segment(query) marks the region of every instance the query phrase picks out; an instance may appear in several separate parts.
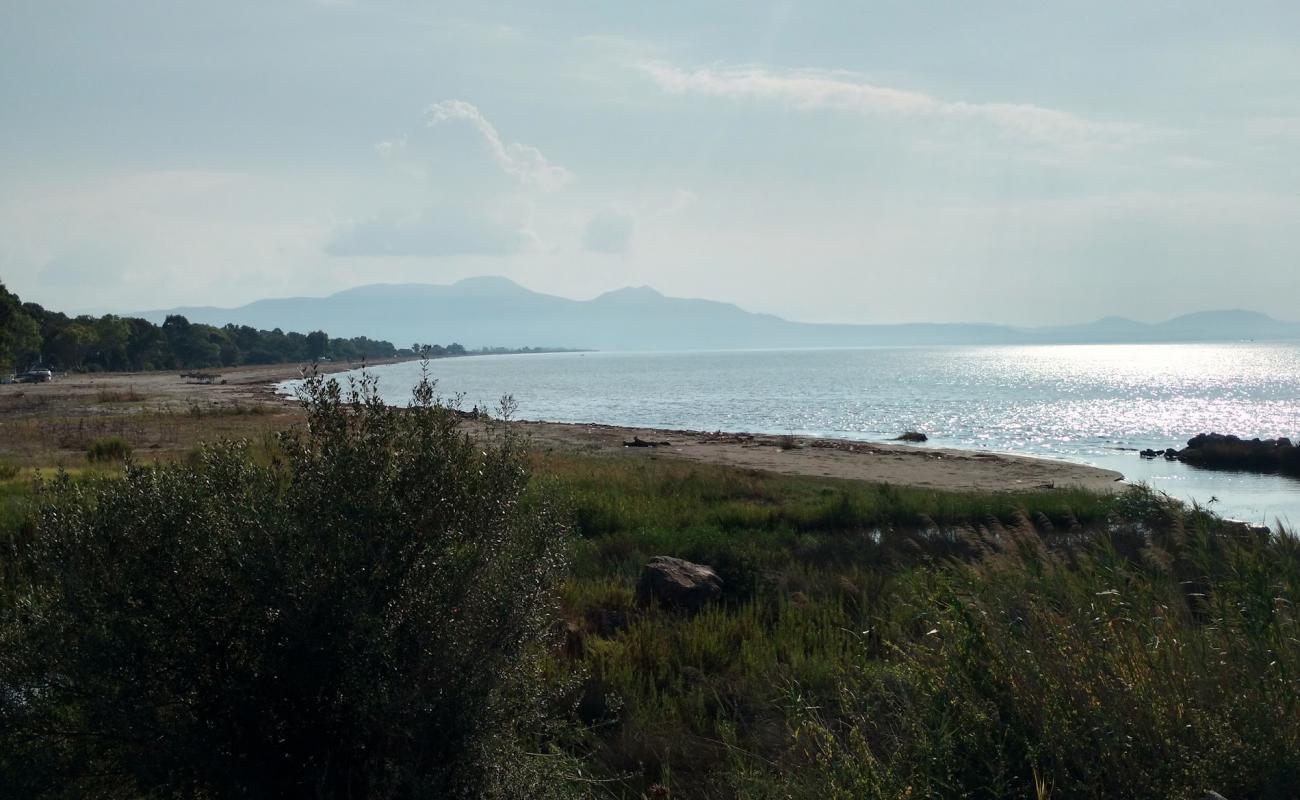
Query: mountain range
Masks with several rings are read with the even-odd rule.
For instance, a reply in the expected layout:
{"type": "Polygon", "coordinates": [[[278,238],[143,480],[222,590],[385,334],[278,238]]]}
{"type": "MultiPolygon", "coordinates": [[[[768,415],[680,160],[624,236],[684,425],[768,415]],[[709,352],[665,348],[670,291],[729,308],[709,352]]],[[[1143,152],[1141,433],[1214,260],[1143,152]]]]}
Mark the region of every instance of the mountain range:
{"type": "Polygon", "coordinates": [[[471,348],[487,346],[537,346],[616,350],[692,350],[948,344],[997,344],[1300,340],[1300,323],[1280,321],[1259,312],[1232,310],[1199,312],[1152,324],[1111,316],[1087,324],[1031,328],[975,323],[849,324],[800,323],[714,301],[667,297],[648,287],[619,289],[585,301],[534,292],[502,277],[477,277],[450,284],[376,284],[360,286],[323,297],[301,297],[261,300],[236,308],[194,307],[145,312],[139,315],[159,323],[169,314],[180,314],[197,323],[249,325],[258,328],[306,331],[322,329],[334,336],[367,336],[405,346],[414,342],[459,343],[471,348]]]}

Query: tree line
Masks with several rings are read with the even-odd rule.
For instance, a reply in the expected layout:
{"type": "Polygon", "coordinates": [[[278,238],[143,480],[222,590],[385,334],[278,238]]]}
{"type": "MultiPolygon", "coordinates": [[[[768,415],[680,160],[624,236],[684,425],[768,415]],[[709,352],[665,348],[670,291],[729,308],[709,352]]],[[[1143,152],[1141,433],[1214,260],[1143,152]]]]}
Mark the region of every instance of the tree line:
{"type": "MultiPolygon", "coordinates": [[[[376,359],[415,354],[420,351],[396,348],[391,342],[364,337],[332,338],[322,331],[306,333],[260,330],[243,325],[216,326],[191,322],[181,315],[168,315],[161,325],[136,317],[79,315],[74,317],[22,300],[0,283],[0,369],[25,369],[37,364],[61,371],[139,371],[163,369],[190,369],[299,361],[376,359]]],[[[439,348],[437,355],[464,354],[466,349],[457,344],[439,348]]]]}

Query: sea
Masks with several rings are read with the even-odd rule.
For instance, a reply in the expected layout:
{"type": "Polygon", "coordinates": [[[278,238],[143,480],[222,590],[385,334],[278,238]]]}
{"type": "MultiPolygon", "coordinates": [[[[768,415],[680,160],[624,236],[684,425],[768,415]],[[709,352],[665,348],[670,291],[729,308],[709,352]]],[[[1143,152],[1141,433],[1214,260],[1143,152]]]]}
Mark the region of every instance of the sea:
{"type": "MultiPolygon", "coordinates": [[[[1242,343],[1001,346],[947,346],[695,352],[601,352],[474,356],[433,360],[428,367],[442,397],[459,399],[463,408],[495,409],[504,394],[515,398],[518,419],[712,431],[789,434],[884,442],[906,431],[922,431],[930,438],[926,445],[1054,458],[1108,468],[1182,500],[1200,503],[1224,516],[1259,524],[1300,526],[1300,480],[1282,476],[1203,470],[1179,463],[1139,458],[1139,450],[1183,446],[1195,433],[1214,432],[1300,441],[1300,343],[1242,343]]],[[[404,404],[421,373],[418,361],[371,368],[386,402],[404,404]]]]}

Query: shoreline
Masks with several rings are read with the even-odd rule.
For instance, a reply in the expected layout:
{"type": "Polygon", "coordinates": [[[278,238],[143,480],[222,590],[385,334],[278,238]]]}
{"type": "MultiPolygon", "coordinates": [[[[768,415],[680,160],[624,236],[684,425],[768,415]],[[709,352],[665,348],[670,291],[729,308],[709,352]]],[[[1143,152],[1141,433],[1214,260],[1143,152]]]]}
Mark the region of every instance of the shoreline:
{"type": "MultiPolygon", "coordinates": [[[[633,458],[669,458],[780,473],[893,484],[952,491],[1025,491],[1079,488],[1107,493],[1122,487],[1123,474],[1112,470],[1035,456],[820,437],[642,428],[591,423],[517,421],[509,423],[540,448],[633,458]],[[667,443],[657,446],[623,447],[638,438],[644,442],[667,443]]],[[[92,418],[106,421],[143,416],[145,412],[193,414],[198,409],[260,408],[260,412],[288,426],[300,416],[295,399],[276,393],[278,383],[303,377],[309,365],[275,364],[200,371],[210,382],[183,376],[176,371],[137,373],[84,373],[65,376],[46,384],[0,385],[0,426],[44,419],[92,418]]],[[[356,370],[362,365],[330,362],[316,366],[323,375],[356,370]]],[[[399,358],[367,363],[367,367],[419,359],[399,358]]],[[[466,427],[481,430],[482,425],[467,420],[466,427]]]]}
{"type": "MultiPolygon", "coordinates": [[[[1066,489],[1112,492],[1123,486],[1124,475],[1118,471],[1043,456],[877,442],[826,437],[638,427],[589,422],[574,423],[516,419],[509,424],[541,447],[613,456],[654,458],[662,457],[788,474],[864,481],[952,491],[1024,491],[1066,489]],[[639,438],[644,442],[667,443],[641,447],[624,446],[639,438]]],[[[274,383],[265,388],[274,394],[274,383]]]]}
{"type": "MultiPolygon", "coordinates": [[[[669,458],[786,474],[863,481],[951,491],[1024,491],[1066,489],[1112,492],[1123,486],[1124,475],[1118,471],[1043,456],[824,437],[625,426],[591,422],[558,422],[516,419],[509,424],[540,447],[616,457],[669,458]],[[624,445],[637,439],[657,444],[641,447],[624,445]]],[[[276,382],[264,388],[282,401],[290,399],[274,393],[276,382]]]]}
{"type": "Polygon", "coordinates": [[[949,491],[1022,491],[1066,489],[1112,492],[1123,486],[1124,475],[1113,470],[1035,456],[818,437],[697,431],[616,426],[598,423],[571,423],[519,421],[510,424],[528,435],[535,444],[554,449],[630,457],[655,458],[664,457],[771,472],[892,484],[949,491]],[[652,446],[624,446],[638,438],[652,446]]]}

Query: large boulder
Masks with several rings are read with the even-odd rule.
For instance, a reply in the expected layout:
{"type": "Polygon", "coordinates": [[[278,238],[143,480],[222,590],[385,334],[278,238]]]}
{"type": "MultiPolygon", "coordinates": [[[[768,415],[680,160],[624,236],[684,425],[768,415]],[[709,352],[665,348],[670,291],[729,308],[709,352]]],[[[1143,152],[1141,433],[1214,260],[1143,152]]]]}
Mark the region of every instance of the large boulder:
{"type": "Polygon", "coordinates": [[[1188,447],[1178,451],[1171,449],[1165,451],[1166,458],[1173,459],[1205,468],[1293,474],[1300,475],[1300,448],[1296,448],[1289,438],[1262,439],[1258,438],[1245,439],[1232,435],[1225,435],[1211,432],[1199,434],[1188,441],[1188,447]]]}
{"type": "Polygon", "coordinates": [[[668,556],[656,556],[650,560],[643,569],[636,589],[636,601],[638,606],[645,607],[656,604],[673,609],[691,612],[698,610],[706,603],[719,597],[722,591],[723,581],[711,567],[668,556]]]}

